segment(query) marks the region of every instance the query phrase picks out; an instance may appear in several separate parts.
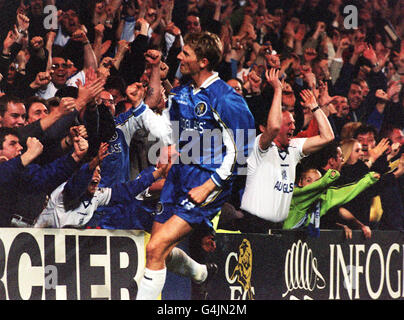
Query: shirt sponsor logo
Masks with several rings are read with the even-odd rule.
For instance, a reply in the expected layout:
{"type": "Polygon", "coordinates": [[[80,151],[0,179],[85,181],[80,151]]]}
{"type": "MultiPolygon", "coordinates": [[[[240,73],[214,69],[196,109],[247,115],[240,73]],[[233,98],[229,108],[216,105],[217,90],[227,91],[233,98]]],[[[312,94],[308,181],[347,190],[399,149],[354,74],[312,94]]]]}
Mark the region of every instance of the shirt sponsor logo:
{"type": "Polygon", "coordinates": [[[274,189],[278,191],[280,191],[287,194],[290,193],[292,193],[294,189],[294,184],[292,183],[284,183],[281,181],[277,181],[275,184],[274,189]]]}
{"type": "Polygon", "coordinates": [[[181,129],[185,131],[196,131],[200,134],[203,134],[204,130],[204,125],[205,127],[206,123],[205,121],[198,121],[193,119],[189,119],[181,118],[180,121],[181,129]]]}

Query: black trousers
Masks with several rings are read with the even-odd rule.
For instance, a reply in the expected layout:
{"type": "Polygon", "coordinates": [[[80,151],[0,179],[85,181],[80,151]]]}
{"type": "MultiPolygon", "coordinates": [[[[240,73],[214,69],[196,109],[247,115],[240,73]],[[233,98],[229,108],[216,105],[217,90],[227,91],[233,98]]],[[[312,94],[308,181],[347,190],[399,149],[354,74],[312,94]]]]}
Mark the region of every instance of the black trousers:
{"type": "Polygon", "coordinates": [[[267,234],[269,230],[278,229],[282,229],[283,223],[283,222],[276,223],[261,218],[251,214],[248,212],[244,210],[242,210],[243,216],[245,216],[237,221],[238,227],[239,230],[244,233],[263,233],[267,234]]]}

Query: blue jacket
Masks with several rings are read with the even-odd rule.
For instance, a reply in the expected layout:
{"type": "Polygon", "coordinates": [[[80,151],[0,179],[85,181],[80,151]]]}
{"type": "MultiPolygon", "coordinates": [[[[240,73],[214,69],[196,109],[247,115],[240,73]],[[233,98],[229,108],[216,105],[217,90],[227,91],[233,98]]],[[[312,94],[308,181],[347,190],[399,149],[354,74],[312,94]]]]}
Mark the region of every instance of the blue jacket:
{"type": "MultiPolygon", "coordinates": [[[[133,193],[133,200],[129,202],[116,204],[112,206],[104,207],[103,210],[103,215],[97,218],[93,221],[93,225],[106,229],[123,229],[144,230],[150,233],[152,228],[157,202],[160,200],[150,196],[147,191],[147,186],[141,191],[145,191],[141,195],[139,193],[133,193]]],[[[155,166],[150,166],[141,172],[134,181],[145,179],[152,174],[155,169],[155,166]]]]}
{"type": "MultiPolygon", "coordinates": [[[[136,196],[150,186],[155,180],[151,171],[144,171],[144,174],[139,175],[137,178],[131,181],[123,183],[116,183],[109,187],[111,190],[111,197],[108,205],[111,206],[117,204],[130,202],[134,200],[136,196]]],[[[77,173],[70,178],[65,186],[63,191],[66,197],[72,200],[75,199],[79,199],[86,196],[89,183],[91,182],[94,171],[89,169],[88,164],[84,164],[77,173]]],[[[91,200],[91,196],[87,196],[87,200],[91,200]]]]}
{"type": "Polygon", "coordinates": [[[42,166],[35,164],[31,164],[26,167],[23,167],[20,156],[6,162],[0,163],[0,227],[9,227],[11,216],[17,214],[32,220],[42,211],[44,203],[44,196],[51,193],[54,189],[70,177],[79,166],[69,154],[57,159],[49,164],[42,166]]]}
{"type": "MultiPolygon", "coordinates": [[[[108,188],[98,188],[101,189],[111,189],[111,197],[107,206],[103,206],[101,217],[96,216],[90,220],[89,225],[94,224],[106,229],[134,229],[150,231],[153,223],[153,216],[155,209],[155,203],[139,200],[137,196],[150,186],[155,180],[153,176],[154,167],[149,167],[141,172],[134,180],[124,183],[117,183],[108,188]]],[[[82,202],[91,201],[92,196],[87,193],[88,186],[92,179],[93,171],[89,169],[88,164],[84,164],[81,168],[74,176],[70,178],[63,189],[65,205],[69,201],[76,204],[76,206],[68,209],[72,210],[82,202]]]]}

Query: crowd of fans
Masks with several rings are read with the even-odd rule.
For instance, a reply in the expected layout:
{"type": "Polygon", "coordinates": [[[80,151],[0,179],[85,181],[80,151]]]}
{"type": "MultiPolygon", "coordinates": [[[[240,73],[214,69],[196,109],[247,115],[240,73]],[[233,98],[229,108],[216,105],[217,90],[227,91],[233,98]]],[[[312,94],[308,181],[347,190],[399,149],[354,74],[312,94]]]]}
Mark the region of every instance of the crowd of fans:
{"type": "MultiPolygon", "coordinates": [[[[219,35],[223,45],[223,56],[217,71],[220,77],[245,99],[255,120],[257,135],[266,123],[274,92],[264,76],[268,69],[278,68],[282,87],[282,104],[295,118],[294,138],[312,137],[319,134],[319,125],[301,95],[304,90],[310,90],[330,123],[335,139],[326,147],[302,159],[297,168],[295,197],[292,201],[291,213],[302,211],[303,216],[315,211],[316,201],[300,207],[303,188],[325,178],[318,194],[327,210],[321,214],[320,228],[334,229],[343,227],[349,237],[350,229],[361,229],[368,238],[372,229],[402,230],[404,226],[404,159],[403,155],[404,135],[404,39],[404,0],[345,1],[341,0],[99,0],[80,1],[76,0],[2,0],[0,4],[0,42],[2,46],[0,57],[0,111],[1,141],[0,216],[1,226],[34,226],[52,192],[69,178],[83,162],[90,162],[93,168],[101,164],[101,173],[116,170],[121,174],[108,181],[98,177],[89,181],[105,187],[132,179],[144,170],[157,164],[150,161],[147,153],[154,141],[148,138],[150,133],[164,141],[162,115],[171,88],[190,82],[188,78],[181,75],[177,56],[181,52],[186,34],[207,31],[219,35]],[[127,129],[129,115],[135,112],[143,100],[152,112],[127,129]],[[130,161],[130,176],[126,175],[123,162],[118,165],[108,158],[115,153],[123,153],[130,161]],[[373,181],[363,190],[343,189],[358,183],[366,176],[373,181]],[[161,79],[158,100],[151,82],[157,67],[161,79]],[[352,196],[330,204],[330,197],[344,192],[352,196]],[[352,4],[356,9],[349,18],[344,8],[352,4]],[[99,150],[109,142],[108,157],[99,150]],[[124,134],[122,145],[111,143],[124,134]],[[47,5],[55,6],[57,11],[45,11],[47,5]],[[351,27],[356,17],[357,27],[351,27]],[[329,169],[337,171],[330,176],[329,169]]],[[[240,206],[245,180],[242,176],[235,181],[233,195],[222,211],[218,227],[237,231],[237,221],[242,215],[240,206]]],[[[87,226],[124,228],[107,208],[100,207],[87,226]]],[[[289,229],[297,227],[290,215],[282,227],[289,229]]],[[[309,216],[305,221],[316,220],[309,216]]]]}

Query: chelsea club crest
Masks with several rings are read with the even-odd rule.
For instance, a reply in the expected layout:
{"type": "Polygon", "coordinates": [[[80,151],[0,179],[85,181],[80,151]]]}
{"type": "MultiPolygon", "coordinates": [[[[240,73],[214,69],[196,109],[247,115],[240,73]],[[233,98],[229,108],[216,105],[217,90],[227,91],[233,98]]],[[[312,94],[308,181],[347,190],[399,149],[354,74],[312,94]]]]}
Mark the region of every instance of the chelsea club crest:
{"type": "Polygon", "coordinates": [[[284,168],[282,171],[282,178],[283,180],[287,180],[288,176],[287,178],[287,172],[284,168]]]}
{"type": "Polygon", "coordinates": [[[155,210],[152,214],[153,215],[159,215],[164,211],[164,207],[162,203],[161,202],[160,200],[156,205],[155,210]]]}
{"type": "Polygon", "coordinates": [[[207,104],[204,102],[199,102],[195,107],[195,109],[194,110],[196,115],[200,117],[204,115],[206,113],[207,109],[207,104]]]}

